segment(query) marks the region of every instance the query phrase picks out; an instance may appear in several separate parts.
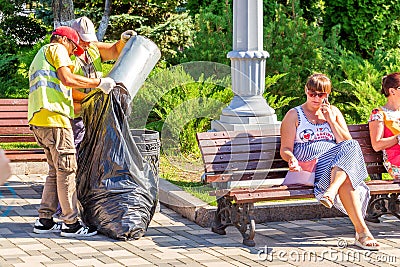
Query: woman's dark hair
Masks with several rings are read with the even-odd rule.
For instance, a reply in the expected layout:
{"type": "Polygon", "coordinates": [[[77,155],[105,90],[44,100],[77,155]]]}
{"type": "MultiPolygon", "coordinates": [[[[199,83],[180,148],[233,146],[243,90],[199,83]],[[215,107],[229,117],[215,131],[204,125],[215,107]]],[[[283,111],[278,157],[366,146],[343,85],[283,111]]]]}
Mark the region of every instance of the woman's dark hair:
{"type": "Polygon", "coordinates": [[[324,92],[328,94],[332,93],[331,92],[331,82],[329,78],[325,75],[320,73],[316,73],[308,77],[307,84],[306,82],[305,88],[311,91],[324,92]]]}
{"type": "Polygon", "coordinates": [[[396,90],[399,86],[400,88],[400,72],[397,72],[386,75],[382,79],[381,93],[385,95],[387,98],[390,94],[389,89],[391,88],[395,88],[396,90]]]}

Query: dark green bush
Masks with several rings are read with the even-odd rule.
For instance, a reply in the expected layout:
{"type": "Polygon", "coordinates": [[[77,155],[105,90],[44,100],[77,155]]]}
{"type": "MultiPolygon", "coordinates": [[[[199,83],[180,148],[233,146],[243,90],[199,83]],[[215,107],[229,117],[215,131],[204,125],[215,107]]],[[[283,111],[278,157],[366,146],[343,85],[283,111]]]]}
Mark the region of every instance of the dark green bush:
{"type": "MultiPolygon", "coordinates": [[[[314,24],[308,24],[306,20],[299,16],[290,18],[291,10],[281,5],[276,10],[276,18],[268,24],[264,26],[264,43],[265,49],[270,53],[270,57],[266,61],[266,74],[270,76],[278,74],[287,73],[276,85],[269,88],[272,94],[283,96],[302,96],[304,92],[304,84],[307,77],[312,73],[316,71],[321,71],[321,62],[324,61],[323,56],[323,50],[325,46],[322,29],[314,24]]],[[[303,99],[298,99],[299,104],[303,99]]]]}
{"type": "Polygon", "coordinates": [[[397,0],[356,0],[352,1],[344,0],[332,0],[324,2],[326,7],[323,26],[326,32],[336,25],[340,25],[340,43],[349,50],[358,53],[364,57],[372,57],[374,53],[377,49],[382,49],[387,50],[393,48],[397,48],[400,43],[400,38],[399,34],[400,28],[400,2],[397,0]]]}
{"type": "Polygon", "coordinates": [[[227,4],[223,2],[214,0],[209,6],[204,7],[196,17],[195,20],[195,32],[193,38],[193,46],[185,49],[182,54],[180,60],[181,63],[195,61],[207,61],[230,65],[230,61],[227,57],[227,53],[232,50],[232,12],[230,4],[227,4]]]}
{"type": "Polygon", "coordinates": [[[44,38],[44,37],[48,31],[48,27],[32,16],[19,15],[15,15],[10,17],[5,18],[0,24],[0,28],[3,29],[3,34],[9,38],[15,40],[21,46],[30,46],[34,44],[40,40],[44,38]]]}

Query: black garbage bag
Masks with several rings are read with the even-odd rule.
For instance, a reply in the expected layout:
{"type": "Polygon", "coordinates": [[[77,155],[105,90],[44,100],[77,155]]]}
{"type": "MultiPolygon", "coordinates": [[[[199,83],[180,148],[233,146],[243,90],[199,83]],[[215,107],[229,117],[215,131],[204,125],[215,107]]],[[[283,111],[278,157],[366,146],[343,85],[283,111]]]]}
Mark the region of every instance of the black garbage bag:
{"type": "Polygon", "coordinates": [[[129,94],[121,85],[117,85],[108,96],[99,91],[93,91],[82,101],[83,119],[86,129],[85,136],[80,146],[78,154],[77,189],[77,195],[81,205],[81,218],[86,225],[96,227],[99,232],[115,239],[124,240],[137,239],[144,235],[154,213],[158,199],[158,177],[152,170],[150,163],[143,158],[130,133],[127,117],[131,100],[129,94]]]}

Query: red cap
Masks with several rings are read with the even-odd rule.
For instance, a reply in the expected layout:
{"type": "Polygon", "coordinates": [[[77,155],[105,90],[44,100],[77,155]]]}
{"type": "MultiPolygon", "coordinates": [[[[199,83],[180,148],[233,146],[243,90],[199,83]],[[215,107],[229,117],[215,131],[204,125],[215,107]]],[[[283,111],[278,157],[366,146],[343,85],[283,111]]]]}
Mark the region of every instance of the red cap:
{"type": "Polygon", "coordinates": [[[82,54],[84,51],[82,47],[80,46],[79,45],[79,36],[77,32],[73,29],[69,27],[65,26],[61,26],[57,28],[52,32],[52,35],[58,35],[67,37],[70,40],[76,45],[77,49],[74,53],[74,54],[78,56],[82,54]]]}

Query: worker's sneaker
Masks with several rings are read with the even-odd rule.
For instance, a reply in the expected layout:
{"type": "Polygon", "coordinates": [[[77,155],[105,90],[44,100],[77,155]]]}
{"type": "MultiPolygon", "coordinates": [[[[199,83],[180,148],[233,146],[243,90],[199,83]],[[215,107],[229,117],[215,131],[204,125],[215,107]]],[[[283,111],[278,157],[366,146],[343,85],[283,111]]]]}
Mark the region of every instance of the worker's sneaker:
{"type": "Polygon", "coordinates": [[[39,218],[41,219],[37,219],[34,225],[33,232],[36,233],[40,234],[44,233],[48,233],[61,232],[62,223],[60,222],[54,222],[53,219],[39,218]]]}
{"type": "Polygon", "coordinates": [[[96,229],[82,225],[81,224],[78,220],[77,222],[73,224],[69,224],[63,223],[62,225],[61,232],[61,236],[68,237],[86,237],[96,235],[97,233],[96,229]]]}

